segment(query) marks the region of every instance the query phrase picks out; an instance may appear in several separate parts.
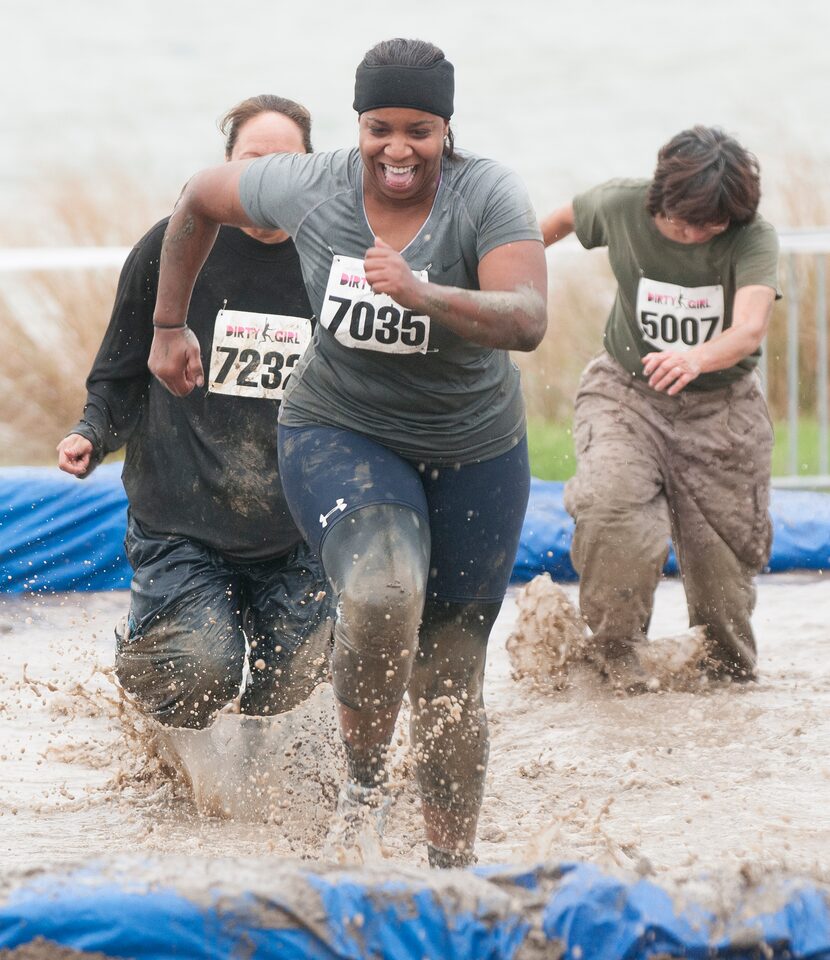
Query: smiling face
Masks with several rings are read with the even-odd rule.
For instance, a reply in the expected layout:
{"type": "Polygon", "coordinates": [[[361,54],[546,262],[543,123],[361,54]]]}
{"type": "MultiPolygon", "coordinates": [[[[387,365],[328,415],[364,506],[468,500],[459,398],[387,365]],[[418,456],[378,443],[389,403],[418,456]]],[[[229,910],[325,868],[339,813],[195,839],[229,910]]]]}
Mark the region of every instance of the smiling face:
{"type": "Polygon", "coordinates": [[[364,167],[364,184],[377,198],[386,201],[417,203],[432,198],[436,192],[440,176],[445,137],[449,122],[436,115],[414,109],[393,107],[374,109],[362,114],[359,119],[359,145],[364,167]]]}

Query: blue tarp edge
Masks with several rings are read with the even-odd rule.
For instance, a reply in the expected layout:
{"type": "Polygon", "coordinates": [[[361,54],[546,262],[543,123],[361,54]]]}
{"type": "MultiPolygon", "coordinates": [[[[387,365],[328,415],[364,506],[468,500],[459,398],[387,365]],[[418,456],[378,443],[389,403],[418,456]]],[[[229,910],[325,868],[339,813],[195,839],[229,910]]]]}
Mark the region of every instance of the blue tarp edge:
{"type": "MultiPolygon", "coordinates": [[[[120,477],[121,464],[109,464],[98,468],[87,481],[79,481],[52,468],[0,468],[0,592],[95,590],[127,589],[132,575],[123,550],[127,503],[120,477]]],[[[830,494],[800,491],[773,490],[771,509],[774,533],[769,571],[822,570],[830,567],[830,494]]],[[[526,581],[545,571],[558,582],[577,579],[569,555],[573,524],[563,505],[563,483],[534,479],[513,573],[515,581],[526,581]]],[[[666,573],[676,573],[675,557],[670,553],[666,573]]]]}
{"type": "Polygon", "coordinates": [[[830,906],[826,892],[801,881],[779,878],[776,889],[748,888],[731,919],[715,916],[702,907],[676,903],[666,890],[646,879],[621,880],[586,864],[542,865],[533,870],[504,867],[473,870],[479,879],[473,896],[464,878],[437,887],[429,875],[405,869],[395,876],[394,865],[387,864],[383,882],[369,874],[297,870],[269,888],[266,881],[256,892],[230,895],[221,889],[197,890],[190,894],[155,883],[142,884],[140,867],[130,880],[113,881],[111,873],[94,865],[64,876],[43,875],[15,889],[0,902],[0,949],[14,949],[40,937],[69,949],[102,952],[111,957],[138,960],[219,960],[240,954],[253,960],[360,960],[364,957],[404,960],[515,960],[523,956],[549,955],[584,960],[634,960],[658,956],[742,960],[820,960],[830,958],[830,906]]]}

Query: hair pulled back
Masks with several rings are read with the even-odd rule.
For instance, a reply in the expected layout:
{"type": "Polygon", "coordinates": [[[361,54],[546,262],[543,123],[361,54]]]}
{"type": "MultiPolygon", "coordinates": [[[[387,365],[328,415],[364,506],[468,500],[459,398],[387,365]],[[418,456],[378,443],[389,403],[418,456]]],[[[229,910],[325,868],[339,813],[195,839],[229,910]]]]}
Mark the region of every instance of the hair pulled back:
{"type": "Polygon", "coordinates": [[[218,126],[225,139],[225,151],[226,159],[230,158],[237,140],[240,129],[248,121],[264,113],[271,112],[282,114],[295,123],[301,131],[305,150],[310,154],[313,150],[311,140],[311,115],[305,107],[295,101],[275,95],[265,94],[245,99],[230,109],[220,120],[218,126]]]}
{"type": "MultiPolygon", "coordinates": [[[[379,42],[367,51],[362,62],[367,66],[385,66],[428,67],[446,59],[443,50],[430,42],[418,39],[395,38],[379,42]]],[[[450,125],[448,126],[444,149],[444,154],[448,159],[454,156],[454,136],[450,125]]]]}

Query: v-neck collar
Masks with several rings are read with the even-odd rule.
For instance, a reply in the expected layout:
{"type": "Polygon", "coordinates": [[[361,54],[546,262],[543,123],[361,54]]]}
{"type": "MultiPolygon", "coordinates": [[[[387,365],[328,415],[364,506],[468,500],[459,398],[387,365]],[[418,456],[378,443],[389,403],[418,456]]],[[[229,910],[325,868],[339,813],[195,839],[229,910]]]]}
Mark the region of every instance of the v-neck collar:
{"type": "MultiPolygon", "coordinates": [[[[442,157],[439,182],[429,213],[414,236],[399,253],[405,257],[429,233],[426,229],[432,220],[438,205],[439,198],[443,197],[445,181],[445,171],[444,166],[445,158],[442,157]]],[[[362,225],[365,229],[366,234],[370,239],[369,247],[374,245],[376,237],[371,227],[365,206],[364,185],[364,165],[358,150],[357,154],[358,166],[358,174],[356,178],[356,204],[362,218],[362,225]]]]}

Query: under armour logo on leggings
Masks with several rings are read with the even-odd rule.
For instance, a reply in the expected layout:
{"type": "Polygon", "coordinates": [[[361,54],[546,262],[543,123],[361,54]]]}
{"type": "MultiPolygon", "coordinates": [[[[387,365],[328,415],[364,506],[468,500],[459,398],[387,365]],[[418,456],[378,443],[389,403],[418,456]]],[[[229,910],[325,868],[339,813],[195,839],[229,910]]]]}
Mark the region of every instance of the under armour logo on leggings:
{"type": "Polygon", "coordinates": [[[321,514],[319,518],[322,527],[325,528],[328,524],[329,518],[338,511],[343,512],[346,508],[347,505],[343,499],[344,498],[338,498],[334,507],[325,514],[321,514]]]}

